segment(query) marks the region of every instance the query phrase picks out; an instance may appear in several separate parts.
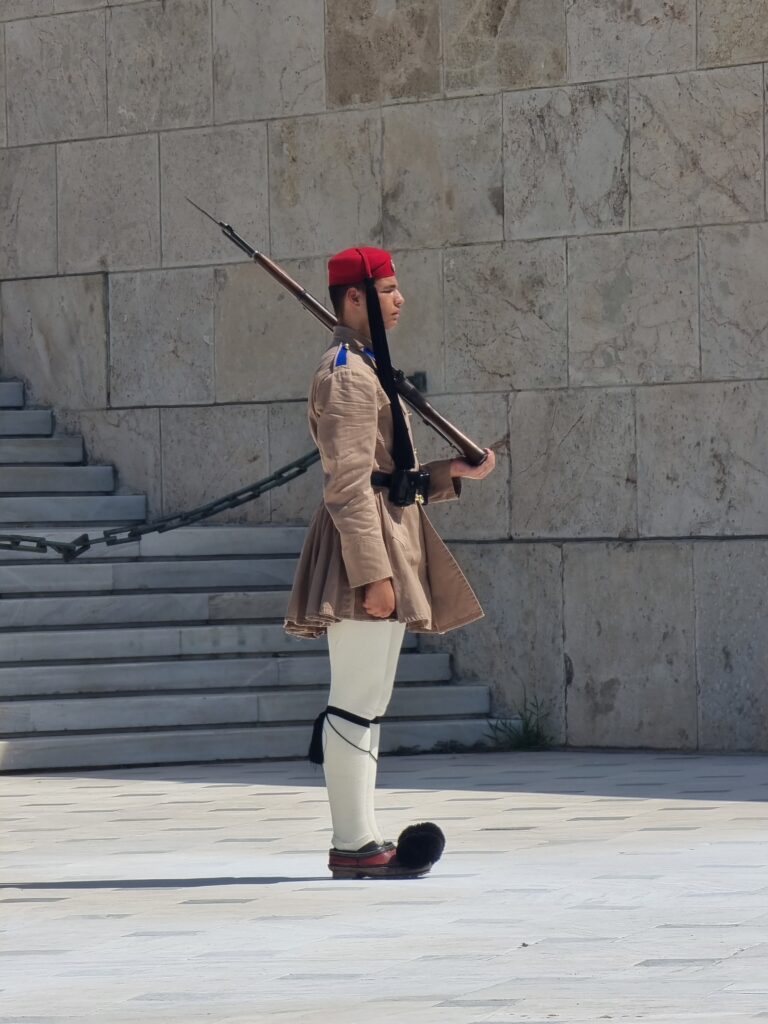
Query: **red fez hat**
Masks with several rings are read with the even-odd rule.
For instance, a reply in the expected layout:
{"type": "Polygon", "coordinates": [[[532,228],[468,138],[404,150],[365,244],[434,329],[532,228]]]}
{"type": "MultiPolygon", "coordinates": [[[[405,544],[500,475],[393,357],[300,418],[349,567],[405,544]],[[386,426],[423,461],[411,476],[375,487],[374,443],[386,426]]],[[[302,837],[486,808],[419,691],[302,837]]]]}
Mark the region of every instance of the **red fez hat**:
{"type": "Polygon", "coordinates": [[[349,248],[331,257],[328,263],[328,282],[329,286],[358,284],[367,278],[375,279],[393,276],[395,272],[394,264],[390,254],[384,250],[372,247],[349,248]]]}

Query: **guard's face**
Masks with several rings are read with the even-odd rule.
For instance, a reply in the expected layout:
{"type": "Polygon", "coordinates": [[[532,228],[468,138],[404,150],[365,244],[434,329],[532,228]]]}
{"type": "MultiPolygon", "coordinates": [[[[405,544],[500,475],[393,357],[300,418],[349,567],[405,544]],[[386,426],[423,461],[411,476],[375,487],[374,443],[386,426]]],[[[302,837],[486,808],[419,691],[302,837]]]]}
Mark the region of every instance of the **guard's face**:
{"type": "Polygon", "coordinates": [[[375,284],[379,297],[385,329],[389,330],[398,325],[400,310],[404,302],[396,277],[391,277],[376,279],[375,284]]]}

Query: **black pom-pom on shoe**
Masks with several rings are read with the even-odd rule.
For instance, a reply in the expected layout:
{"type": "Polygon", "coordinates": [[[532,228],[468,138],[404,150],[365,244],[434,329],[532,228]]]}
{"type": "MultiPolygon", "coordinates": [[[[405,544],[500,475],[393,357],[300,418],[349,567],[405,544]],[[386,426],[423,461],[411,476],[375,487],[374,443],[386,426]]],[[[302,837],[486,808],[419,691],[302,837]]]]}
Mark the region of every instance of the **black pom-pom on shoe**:
{"type": "Polygon", "coordinates": [[[404,867],[419,870],[430,867],[440,859],[445,847],[445,836],[441,829],[435,824],[431,822],[409,825],[403,830],[398,839],[396,855],[397,862],[404,867]]]}

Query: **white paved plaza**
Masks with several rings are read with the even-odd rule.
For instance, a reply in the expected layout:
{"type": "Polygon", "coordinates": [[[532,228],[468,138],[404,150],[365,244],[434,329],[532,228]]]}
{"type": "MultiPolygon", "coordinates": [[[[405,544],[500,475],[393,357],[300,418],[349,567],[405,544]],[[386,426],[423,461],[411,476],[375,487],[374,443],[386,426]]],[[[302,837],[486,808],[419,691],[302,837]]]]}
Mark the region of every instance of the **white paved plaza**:
{"type": "Polygon", "coordinates": [[[330,832],[321,771],[305,763],[232,764],[8,776],[0,780],[4,842],[0,896],[0,1024],[159,1022],[396,1024],[543,1024],[579,1022],[709,1022],[719,1024],[768,1019],[768,758],[756,756],[709,756],[587,751],[386,758],[381,764],[380,819],[389,838],[413,820],[437,820],[448,834],[447,854],[426,880],[333,882],[324,867],[330,832]]]}

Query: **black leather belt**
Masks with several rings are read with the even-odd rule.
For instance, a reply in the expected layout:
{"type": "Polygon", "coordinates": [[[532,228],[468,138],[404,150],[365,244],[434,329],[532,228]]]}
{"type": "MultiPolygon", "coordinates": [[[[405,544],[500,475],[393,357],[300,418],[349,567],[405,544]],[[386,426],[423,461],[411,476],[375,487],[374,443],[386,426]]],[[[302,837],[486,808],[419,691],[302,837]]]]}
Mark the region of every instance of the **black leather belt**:
{"type": "Polygon", "coordinates": [[[392,483],[392,475],[385,473],[376,471],[371,474],[371,485],[389,488],[392,483]]]}

